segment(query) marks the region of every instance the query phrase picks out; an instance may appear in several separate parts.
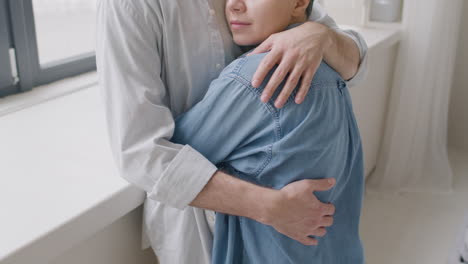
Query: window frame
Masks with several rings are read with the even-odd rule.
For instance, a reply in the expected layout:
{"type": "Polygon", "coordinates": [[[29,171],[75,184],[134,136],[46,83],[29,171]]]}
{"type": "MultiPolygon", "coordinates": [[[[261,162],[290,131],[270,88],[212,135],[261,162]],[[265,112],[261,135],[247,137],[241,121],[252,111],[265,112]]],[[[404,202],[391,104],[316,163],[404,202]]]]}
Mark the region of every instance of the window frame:
{"type": "Polygon", "coordinates": [[[96,70],[95,52],[89,52],[74,56],[43,64],[40,65],[33,7],[33,0],[0,0],[8,2],[6,5],[8,7],[9,19],[13,45],[15,50],[16,58],[16,63],[19,81],[17,85],[18,92],[23,92],[28,91],[38,86],[69,77],[91,71],[96,70]]]}
{"type": "Polygon", "coordinates": [[[18,92],[20,90],[16,84],[15,79],[12,73],[12,70],[10,58],[10,49],[13,45],[12,44],[12,38],[10,28],[9,18],[9,14],[8,10],[9,8],[7,0],[0,0],[0,70],[0,97],[10,94],[18,92]]]}

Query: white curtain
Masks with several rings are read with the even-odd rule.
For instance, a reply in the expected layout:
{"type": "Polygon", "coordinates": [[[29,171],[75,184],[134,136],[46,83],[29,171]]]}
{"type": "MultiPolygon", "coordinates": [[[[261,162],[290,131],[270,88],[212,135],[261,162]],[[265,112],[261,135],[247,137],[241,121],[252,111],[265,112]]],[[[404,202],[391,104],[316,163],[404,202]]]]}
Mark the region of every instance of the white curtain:
{"type": "Polygon", "coordinates": [[[383,143],[376,169],[367,182],[368,190],[397,192],[404,191],[423,191],[448,192],[452,191],[452,171],[448,160],[447,149],[447,130],[449,97],[455,63],[456,51],[459,33],[463,0],[404,0],[403,29],[404,31],[397,60],[393,87],[390,100],[388,116],[383,143]]]}

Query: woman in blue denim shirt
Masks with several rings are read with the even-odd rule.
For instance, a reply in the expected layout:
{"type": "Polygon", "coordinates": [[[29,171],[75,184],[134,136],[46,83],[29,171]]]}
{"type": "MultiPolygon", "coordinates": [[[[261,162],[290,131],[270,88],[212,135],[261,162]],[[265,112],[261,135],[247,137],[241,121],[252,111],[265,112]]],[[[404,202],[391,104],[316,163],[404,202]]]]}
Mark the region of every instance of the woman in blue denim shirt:
{"type": "MultiPolygon", "coordinates": [[[[344,79],[324,62],[320,64],[302,105],[294,103],[296,88],[281,109],[274,107],[275,100],[282,89],[278,89],[268,102],[264,103],[258,100],[271,76],[271,72],[259,88],[252,88],[251,83],[255,72],[266,53],[247,56],[248,52],[227,66],[216,80],[212,82],[204,98],[191,109],[177,117],[175,130],[171,141],[192,146],[220,168],[232,175],[265,187],[280,189],[292,182],[304,179],[335,178],[337,183],[331,190],[315,193],[319,201],[333,203],[336,208],[334,220],[324,224],[315,234],[318,244],[311,246],[304,245],[284,235],[267,223],[261,223],[249,218],[220,213],[216,214],[212,264],[315,263],[330,264],[341,263],[364,264],[364,255],[359,233],[359,223],[364,189],[363,156],[359,130],[353,113],[351,99],[344,79]]],[[[306,20],[306,12],[310,0],[228,0],[226,6],[226,16],[236,43],[250,48],[260,43],[273,34],[298,25],[306,20]]]]}

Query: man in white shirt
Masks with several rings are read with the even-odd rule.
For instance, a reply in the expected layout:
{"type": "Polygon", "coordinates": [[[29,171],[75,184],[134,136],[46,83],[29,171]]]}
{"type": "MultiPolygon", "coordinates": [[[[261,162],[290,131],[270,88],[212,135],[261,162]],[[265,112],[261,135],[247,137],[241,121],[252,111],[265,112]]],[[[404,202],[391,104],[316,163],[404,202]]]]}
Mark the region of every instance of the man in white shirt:
{"type": "MultiPolygon", "coordinates": [[[[271,223],[274,228],[286,235],[304,244],[311,244],[307,234],[318,226],[303,229],[287,224],[290,215],[314,217],[308,209],[312,200],[311,191],[331,187],[333,183],[322,180],[304,180],[281,190],[268,189],[241,180],[219,171],[217,167],[188,145],[181,145],[170,142],[174,128],[174,118],[189,109],[203,97],[211,81],[216,78],[224,67],[243,52],[232,41],[224,16],[224,0],[99,0],[98,5],[97,36],[96,54],[99,80],[105,106],[111,147],[122,177],[148,193],[144,209],[143,249],[151,245],[161,263],[210,263],[213,236],[209,226],[214,222],[212,210],[229,214],[244,216],[271,223]]],[[[266,101],[288,72],[293,73],[288,77],[289,87],[295,87],[301,75],[309,83],[322,58],[347,80],[353,77],[348,85],[362,78],[365,71],[366,46],[361,36],[353,31],[341,31],[331,18],[316,4],[309,19],[320,23],[308,22],[301,26],[274,36],[258,48],[257,53],[267,48],[272,50],[256,75],[260,81],[274,64],[281,61],[267,88],[266,101]]],[[[333,205],[321,204],[319,209],[325,212],[333,212],[333,205]]],[[[290,96],[286,91],[282,98],[290,96]]],[[[280,100],[276,105],[281,108],[280,100]]]]}

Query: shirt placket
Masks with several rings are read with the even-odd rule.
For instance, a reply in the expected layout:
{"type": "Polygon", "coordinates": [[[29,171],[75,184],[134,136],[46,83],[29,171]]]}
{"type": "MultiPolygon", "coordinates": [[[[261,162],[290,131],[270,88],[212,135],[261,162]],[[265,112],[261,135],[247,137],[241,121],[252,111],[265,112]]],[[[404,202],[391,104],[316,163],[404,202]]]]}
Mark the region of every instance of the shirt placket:
{"type": "Polygon", "coordinates": [[[221,33],[219,29],[219,25],[217,24],[216,13],[212,0],[202,0],[205,2],[208,13],[208,27],[210,34],[209,33],[210,39],[210,43],[212,46],[211,50],[213,61],[213,65],[210,66],[211,70],[210,72],[212,73],[214,78],[217,77],[222,70],[225,66],[224,53],[224,48],[221,33]]]}

